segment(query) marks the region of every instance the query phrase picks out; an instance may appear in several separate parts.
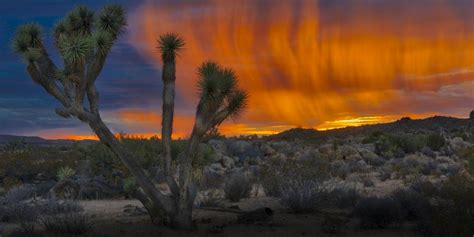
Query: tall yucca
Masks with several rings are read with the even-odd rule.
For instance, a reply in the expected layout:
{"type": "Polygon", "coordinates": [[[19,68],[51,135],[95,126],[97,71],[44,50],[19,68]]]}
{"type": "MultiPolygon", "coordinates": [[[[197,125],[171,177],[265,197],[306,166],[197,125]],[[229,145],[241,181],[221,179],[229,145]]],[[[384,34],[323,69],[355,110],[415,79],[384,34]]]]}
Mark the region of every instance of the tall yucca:
{"type": "MultiPolygon", "coordinates": [[[[157,47],[160,51],[163,64],[162,78],[164,86],[163,90],[162,125],[162,141],[165,153],[165,170],[168,175],[171,173],[171,162],[172,158],[171,147],[171,140],[173,125],[174,109],[176,70],[176,57],[184,45],[184,40],[179,35],[172,33],[168,33],[159,37],[157,47]]],[[[173,181],[174,180],[169,180],[170,186],[174,186],[173,190],[177,193],[177,188],[173,181]]]]}

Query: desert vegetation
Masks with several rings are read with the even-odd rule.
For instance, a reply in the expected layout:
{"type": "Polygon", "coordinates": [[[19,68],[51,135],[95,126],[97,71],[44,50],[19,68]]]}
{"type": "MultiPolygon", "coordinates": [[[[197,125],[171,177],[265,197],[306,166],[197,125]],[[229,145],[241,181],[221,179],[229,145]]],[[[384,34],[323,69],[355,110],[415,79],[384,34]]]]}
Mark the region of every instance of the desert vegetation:
{"type": "MultiPolygon", "coordinates": [[[[444,118],[431,118],[426,120],[398,121],[390,124],[365,126],[353,132],[353,128],[323,132],[313,131],[314,137],[300,138],[309,131],[291,130],[275,136],[265,137],[229,137],[215,136],[203,139],[192,170],[196,183],[196,199],[192,202],[195,215],[206,213],[212,217],[194,219],[197,230],[209,233],[220,233],[239,225],[267,226],[291,230],[291,224],[284,224],[288,217],[312,227],[316,233],[350,234],[355,231],[376,231],[380,234],[406,230],[414,236],[468,236],[472,233],[474,186],[471,169],[473,140],[471,119],[451,119],[460,122],[460,127],[440,123],[444,118]],[[272,210],[272,216],[261,211],[250,218],[244,215],[267,207],[272,210]],[[417,139],[415,147],[402,141],[407,136],[417,139]],[[317,219],[298,220],[299,216],[313,216],[317,219]],[[434,148],[428,145],[432,139],[440,141],[434,148]],[[226,224],[221,224],[220,219],[227,220],[226,224]],[[421,127],[415,123],[428,123],[421,127]]],[[[24,232],[76,233],[87,234],[97,233],[93,209],[88,208],[89,202],[133,202],[140,187],[131,173],[107,146],[100,142],[88,143],[77,142],[66,146],[44,146],[3,144],[0,156],[0,175],[2,183],[1,217],[7,226],[17,226],[24,232]]],[[[163,192],[167,192],[167,180],[163,160],[157,159],[166,153],[163,142],[157,138],[146,139],[122,134],[118,139],[122,145],[141,158],[136,161],[163,192]]],[[[118,207],[124,218],[147,223],[148,210],[138,203],[118,207]]],[[[187,142],[183,140],[171,140],[172,164],[187,148],[187,142]]]]}
{"type": "Polygon", "coordinates": [[[97,13],[86,7],[78,7],[69,13],[55,26],[52,37],[64,67],[56,66],[45,47],[40,26],[34,23],[19,27],[13,39],[14,50],[23,58],[29,77],[60,103],[56,113],[64,118],[75,118],[88,125],[100,141],[74,142],[68,145],[34,145],[18,140],[0,144],[0,235],[72,235],[97,236],[140,235],[149,236],[179,234],[185,235],[212,234],[273,233],[278,236],[314,234],[348,236],[354,234],[380,236],[473,236],[474,229],[474,118],[464,119],[438,117],[416,120],[406,118],[390,123],[323,131],[298,128],[270,136],[250,136],[226,137],[219,134],[218,126],[230,118],[238,118],[245,108],[248,98],[247,93],[239,87],[237,75],[232,69],[211,61],[203,62],[197,69],[198,101],[193,128],[188,139],[172,139],[174,115],[177,60],[185,45],[185,39],[174,33],[157,36],[157,46],[163,65],[162,118],[161,137],[145,138],[113,133],[101,118],[98,93],[95,85],[110,51],[126,25],[125,11],[119,6],[110,4],[97,13]],[[245,227],[258,232],[245,232],[245,227]]]}

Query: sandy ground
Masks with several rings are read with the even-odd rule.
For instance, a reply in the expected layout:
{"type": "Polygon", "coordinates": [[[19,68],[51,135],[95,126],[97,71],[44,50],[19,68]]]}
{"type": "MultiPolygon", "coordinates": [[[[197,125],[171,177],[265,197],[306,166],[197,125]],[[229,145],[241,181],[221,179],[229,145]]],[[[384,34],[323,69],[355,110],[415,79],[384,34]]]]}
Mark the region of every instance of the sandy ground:
{"type": "Polygon", "coordinates": [[[152,225],[149,220],[147,214],[131,213],[124,212],[125,209],[131,209],[142,206],[137,200],[115,200],[85,201],[81,203],[94,220],[95,225],[93,230],[88,236],[138,236],[142,237],[153,236],[236,236],[267,236],[271,237],[288,236],[365,236],[408,237],[417,236],[411,231],[405,227],[381,230],[367,231],[368,230],[347,229],[341,234],[335,235],[322,233],[320,226],[323,218],[321,214],[297,215],[289,213],[275,200],[271,198],[262,198],[261,197],[247,199],[231,205],[236,205],[242,210],[251,210],[261,207],[269,207],[276,211],[273,219],[269,224],[253,225],[237,224],[237,215],[232,213],[220,212],[199,209],[195,210],[193,218],[198,226],[197,230],[189,232],[183,231],[175,231],[163,226],[152,225]],[[214,233],[216,229],[219,229],[218,233],[214,233]]]}
{"type": "MultiPolygon", "coordinates": [[[[259,197],[242,200],[238,203],[225,203],[225,207],[235,206],[244,211],[253,210],[262,207],[269,207],[276,213],[270,223],[255,225],[237,224],[237,214],[233,213],[196,209],[192,215],[198,228],[194,231],[176,231],[163,226],[151,224],[148,215],[135,209],[143,207],[138,200],[105,200],[81,201],[81,205],[91,217],[94,224],[92,230],[84,236],[102,237],[131,236],[135,237],[162,236],[181,236],[185,237],[196,236],[236,237],[244,236],[249,237],[255,236],[272,237],[301,236],[336,236],[341,237],[345,236],[366,237],[413,237],[418,236],[406,226],[397,227],[381,230],[360,230],[349,223],[341,234],[326,234],[320,229],[324,214],[320,213],[300,215],[289,213],[276,199],[264,197],[259,197]]],[[[13,224],[3,224],[4,233],[0,237],[17,236],[25,236],[14,232],[19,229],[13,224]]],[[[59,236],[45,233],[37,236],[59,236]]]]}

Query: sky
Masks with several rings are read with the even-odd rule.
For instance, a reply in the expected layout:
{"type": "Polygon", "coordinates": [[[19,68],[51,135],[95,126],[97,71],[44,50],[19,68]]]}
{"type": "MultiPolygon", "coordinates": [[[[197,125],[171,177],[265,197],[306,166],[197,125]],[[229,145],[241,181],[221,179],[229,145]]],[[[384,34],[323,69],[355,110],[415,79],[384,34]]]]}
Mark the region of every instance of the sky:
{"type": "Polygon", "coordinates": [[[163,33],[176,32],[184,38],[186,46],[177,60],[177,90],[174,137],[186,137],[192,129],[197,101],[196,82],[196,68],[207,59],[235,69],[241,86],[250,94],[248,107],[240,118],[227,121],[219,130],[226,135],[251,134],[270,134],[295,127],[326,129],[391,121],[407,116],[419,118],[435,115],[466,117],[474,106],[474,0],[359,0],[281,0],[171,0],[99,1],[21,0],[11,1],[1,0],[0,9],[0,134],[35,135],[47,138],[67,138],[78,139],[94,137],[89,128],[77,120],[58,117],[53,110],[60,105],[28,77],[24,65],[11,49],[11,39],[17,27],[23,23],[38,22],[43,28],[45,41],[53,60],[59,64],[61,60],[52,45],[51,32],[54,25],[73,7],[83,4],[98,11],[108,3],[117,3],[126,7],[128,23],[126,30],[113,47],[106,64],[97,82],[100,98],[102,117],[114,132],[148,136],[159,134],[161,121],[161,62],[156,46],[156,38],[163,33]]]}

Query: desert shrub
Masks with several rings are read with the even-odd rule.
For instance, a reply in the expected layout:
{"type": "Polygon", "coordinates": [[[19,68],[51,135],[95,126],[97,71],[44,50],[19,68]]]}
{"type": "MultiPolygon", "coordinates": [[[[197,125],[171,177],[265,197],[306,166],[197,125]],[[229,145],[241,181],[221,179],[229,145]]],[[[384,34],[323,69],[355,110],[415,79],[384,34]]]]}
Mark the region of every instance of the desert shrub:
{"type": "Polygon", "coordinates": [[[399,135],[395,135],[391,138],[395,144],[401,148],[405,153],[413,153],[421,150],[426,144],[426,139],[423,135],[407,134],[403,134],[399,135]]]}
{"type": "Polygon", "coordinates": [[[421,166],[420,168],[420,172],[424,175],[431,175],[437,170],[438,166],[437,162],[432,160],[429,161],[421,166]]]}
{"type": "Polygon", "coordinates": [[[375,143],[376,153],[380,156],[388,158],[397,157],[402,157],[404,152],[403,151],[397,144],[392,141],[389,136],[385,135],[384,136],[380,136],[378,140],[375,143]]]}
{"type": "Polygon", "coordinates": [[[200,195],[196,201],[196,206],[199,207],[220,207],[222,203],[222,198],[220,194],[217,190],[213,189],[214,190],[209,190],[205,191],[200,195]]]}
{"type": "Polygon", "coordinates": [[[343,179],[345,179],[350,172],[350,169],[348,164],[342,160],[336,160],[332,162],[330,166],[330,174],[334,177],[339,177],[343,179]]]}
{"type": "Polygon", "coordinates": [[[351,208],[355,206],[361,197],[355,186],[341,186],[333,189],[333,190],[328,192],[328,201],[336,206],[336,207],[341,208],[351,208]]]}
{"type": "Polygon", "coordinates": [[[474,181],[463,176],[458,175],[449,178],[446,182],[439,184],[436,190],[432,196],[436,200],[436,204],[433,208],[432,214],[417,223],[417,229],[425,236],[471,236],[474,231],[474,204],[472,200],[474,200],[474,181]]]}
{"type": "Polygon", "coordinates": [[[4,197],[4,201],[7,203],[16,203],[33,198],[34,198],[36,194],[36,190],[34,186],[32,185],[23,185],[11,189],[6,193],[4,197]]]}
{"type": "Polygon", "coordinates": [[[280,200],[282,204],[291,209],[292,212],[299,213],[305,213],[314,211],[318,209],[323,202],[323,201],[327,199],[326,193],[321,190],[321,183],[315,180],[302,180],[295,179],[291,180],[287,180],[282,187],[280,195],[280,200]]]}
{"type": "Polygon", "coordinates": [[[394,223],[400,221],[401,217],[401,207],[399,203],[391,198],[386,198],[368,197],[360,200],[357,204],[354,209],[354,215],[361,220],[361,226],[365,228],[385,228],[394,223]]]}
{"type": "Polygon", "coordinates": [[[457,209],[453,209],[445,207],[436,207],[434,210],[432,215],[425,219],[421,220],[417,222],[416,230],[424,236],[429,237],[447,237],[445,236],[454,237],[470,237],[474,232],[474,218],[470,215],[464,211],[457,209]]]}
{"type": "Polygon", "coordinates": [[[419,151],[426,146],[426,138],[424,135],[420,135],[404,133],[400,133],[398,134],[382,135],[378,137],[377,141],[375,142],[376,148],[376,153],[382,156],[389,157],[402,157],[404,153],[413,153],[419,151]]]}
{"type": "Polygon", "coordinates": [[[124,180],[123,185],[123,189],[126,195],[133,196],[137,190],[138,188],[138,186],[135,179],[133,177],[129,177],[125,179],[124,180]]]}
{"type": "Polygon", "coordinates": [[[314,159],[303,160],[281,159],[275,158],[268,159],[267,163],[262,168],[262,172],[261,183],[267,196],[280,197],[282,186],[286,180],[296,179],[317,180],[327,180],[330,176],[330,164],[325,157],[317,156],[312,158],[314,159]]]}
{"type": "Polygon", "coordinates": [[[413,182],[410,188],[411,189],[418,193],[419,193],[426,197],[430,198],[434,196],[438,192],[437,188],[431,181],[425,180],[418,180],[414,182],[413,182]]]}
{"type": "Polygon", "coordinates": [[[14,203],[8,203],[4,207],[4,218],[9,222],[17,224],[24,232],[30,235],[34,232],[37,219],[38,219],[39,213],[38,209],[34,205],[24,202],[20,202],[14,203]]]}
{"type": "Polygon", "coordinates": [[[429,200],[419,193],[409,189],[405,190],[398,190],[392,193],[390,197],[400,203],[402,210],[403,217],[407,220],[418,220],[422,219],[431,214],[432,208],[429,200]]]}
{"type": "Polygon", "coordinates": [[[466,169],[473,177],[474,175],[474,146],[465,149],[461,152],[460,153],[460,158],[465,160],[467,161],[467,165],[466,169]]]}
{"type": "Polygon", "coordinates": [[[47,216],[42,218],[42,222],[46,229],[46,230],[54,233],[79,235],[88,232],[92,228],[92,224],[89,216],[82,212],[69,212],[71,213],[66,213],[58,215],[47,216]]]}
{"type": "Polygon", "coordinates": [[[75,173],[74,169],[71,168],[67,166],[60,168],[57,173],[57,179],[60,181],[64,180],[73,176],[75,173]]]}
{"type": "Polygon", "coordinates": [[[3,179],[3,188],[7,191],[13,188],[21,185],[23,183],[19,179],[15,177],[10,177],[8,176],[3,179]]]}
{"type": "Polygon", "coordinates": [[[430,134],[427,138],[427,143],[426,145],[434,151],[440,151],[440,150],[446,143],[445,137],[438,133],[432,133],[434,134],[430,134]]]}
{"type": "Polygon", "coordinates": [[[73,166],[76,161],[80,159],[80,157],[75,151],[69,150],[64,150],[60,147],[38,147],[32,146],[20,151],[2,152],[0,154],[0,176],[8,177],[13,179],[20,180],[24,183],[30,183],[37,175],[41,173],[45,179],[52,179],[56,178],[57,171],[60,167],[69,166],[73,166]]]}
{"type": "Polygon", "coordinates": [[[363,139],[362,142],[364,144],[374,143],[378,141],[380,137],[381,138],[384,134],[384,133],[380,131],[376,131],[372,133],[363,139]]]}
{"type": "Polygon", "coordinates": [[[368,168],[367,164],[362,160],[357,161],[353,160],[347,162],[347,165],[350,173],[363,173],[367,172],[368,168]]]}
{"type": "Polygon", "coordinates": [[[91,229],[92,225],[90,218],[87,214],[84,213],[83,209],[77,202],[69,201],[61,201],[52,199],[40,205],[39,210],[41,210],[41,215],[38,221],[44,226],[47,231],[60,234],[68,234],[79,235],[85,233],[91,229]]]}
{"type": "Polygon", "coordinates": [[[271,177],[273,178],[265,177],[261,182],[263,188],[266,196],[271,197],[277,197],[280,195],[281,191],[281,184],[279,183],[280,179],[276,177],[271,177]]]}
{"type": "Polygon", "coordinates": [[[392,173],[392,169],[389,165],[385,165],[381,167],[380,167],[377,169],[379,178],[381,181],[385,181],[391,178],[392,173]]]}
{"type": "Polygon", "coordinates": [[[235,174],[230,177],[230,178],[226,180],[224,186],[225,198],[233,202],[237,202],[241,199],[250,197],[250,193],[252,189],[253,185],[253,184],[249,177],[247,177],[243,174],[235,174]]]}

